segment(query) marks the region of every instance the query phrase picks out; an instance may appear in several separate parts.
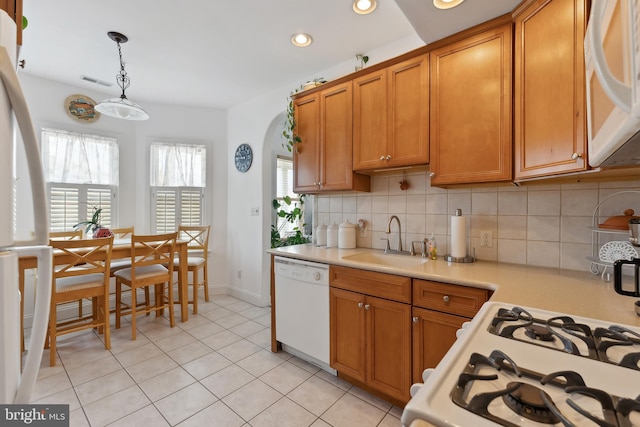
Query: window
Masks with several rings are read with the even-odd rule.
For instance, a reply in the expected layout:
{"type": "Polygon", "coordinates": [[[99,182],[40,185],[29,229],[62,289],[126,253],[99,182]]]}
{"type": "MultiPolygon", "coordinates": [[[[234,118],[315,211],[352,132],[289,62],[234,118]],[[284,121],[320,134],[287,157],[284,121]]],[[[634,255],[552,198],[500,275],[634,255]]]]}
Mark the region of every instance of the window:
{"type": "Polygon", "coordinates": [[[200,145],[153,143],[151,147],[150,160],[150,181],[152,196],[152,228],[158,233],[174,232],[178,225],[202,225],[204,212],[204,191],[206,184],[206,146],[200,145]]]}
{"type": "MultiPolygon", "coordinates": [[[[291,158],[278,156],[276,160],[276,198],[283,206],[285,205],[284,200],[286,196],[290,197],[292,206],[296,204],[299,200],[299,195],[293,192],[293,162],[291,158]]],[[[295,233],[294,229],[299,225],[285,221],[287,220],[274,214],[276,223],[276,229],[279,230],[282,237],[295,233]]]]}
{"type": "Polygon", "coordinates": [[[101,225],[108,227],[115,227],[116,191],[118,186],[119,166],[118,140],[114,138],[49,129],[42,129],[42,158],[50,209],[50,231],[70,231],[76,223],[92,218],[94,207],[102,208],[101,225]]]}

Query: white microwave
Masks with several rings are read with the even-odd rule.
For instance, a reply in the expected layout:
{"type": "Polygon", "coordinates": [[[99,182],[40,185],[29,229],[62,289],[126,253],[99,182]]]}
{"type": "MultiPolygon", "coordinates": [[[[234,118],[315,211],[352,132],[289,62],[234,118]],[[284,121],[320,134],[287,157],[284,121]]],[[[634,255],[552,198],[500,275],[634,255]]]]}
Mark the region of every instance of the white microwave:
{"type": "Polygon", "coordinates": [[[640,0],[594,0],[584,42],[585,52],[587,103],[588,148],[589,163],[592,167],[603,166],[621,166],[640,165],[640,0]]]}

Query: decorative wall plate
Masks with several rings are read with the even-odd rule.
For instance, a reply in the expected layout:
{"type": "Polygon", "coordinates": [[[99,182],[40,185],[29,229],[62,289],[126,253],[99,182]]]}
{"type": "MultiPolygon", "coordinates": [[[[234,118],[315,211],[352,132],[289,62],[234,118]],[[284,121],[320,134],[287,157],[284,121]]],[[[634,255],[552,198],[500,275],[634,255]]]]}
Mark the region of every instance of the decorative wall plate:
{"type": "Polygon", "coordinates": [[[606,243],[600,248],[599,253],[599,260],[607,262],[613,262],[617,260],[622,259],[630,260],[639,256],[636,250],[632,245],[632,244],[626,241],[611,241],[606,243]]]}
{"type": "Polygon", "coordinates": [[[100,117],[100,113],[95,110],[96,102],[88,96],[79,94],[75,94],[66,98],[65,103],[65,110],[71,117],[84,122],[94,122],[100,117]]]}

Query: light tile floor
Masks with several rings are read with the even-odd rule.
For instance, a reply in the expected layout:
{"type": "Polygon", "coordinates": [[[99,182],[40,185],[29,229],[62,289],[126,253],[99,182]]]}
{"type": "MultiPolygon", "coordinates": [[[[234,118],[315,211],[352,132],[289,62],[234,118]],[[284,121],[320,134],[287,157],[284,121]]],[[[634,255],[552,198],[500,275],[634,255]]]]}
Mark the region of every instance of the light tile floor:
{"type": "Polygon", "coordinates": [[[86,426],[188,426],[257,427],[270,426],[399,427],[402,409],[361,390],[314,366],[285,352],[274,353],[270,351],[270,309],[255,306],[230,296],[217,295],[209,303],[201,299],[198,315],[190,315],[188,322],[182,323],[177,315],[176,326],[170,329],[167,319],[150,316],[139,316],[137,341],[132,341],[130,324],[125,322],[119,330],[114,329],[112,319],[112,350],[104,350],[102,337],[91,331],[64,336],[58,342],[58,361],[55,367],[48,367],[49,354],[46,349],[32,403],[65,403],[70,405],[70,425],[75,427],[86,426]]]}

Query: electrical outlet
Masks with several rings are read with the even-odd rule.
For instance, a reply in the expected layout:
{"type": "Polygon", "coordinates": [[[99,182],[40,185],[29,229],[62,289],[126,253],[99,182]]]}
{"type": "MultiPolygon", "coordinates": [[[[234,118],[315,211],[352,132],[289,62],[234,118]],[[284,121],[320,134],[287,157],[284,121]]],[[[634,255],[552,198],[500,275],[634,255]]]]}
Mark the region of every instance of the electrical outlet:
{"type": "Polygon", "coordinates": [[[242,274],[241,270],[238,270],[237,273],[237,278],[240,279],[241,279],[242,274]]]}
{"type": "Polygon", "coordinates": [[[252,207],[251,210],[251,216],[258,216],[259,214],[259,207],[252,207]]]}
{"type": "Polygon", "coordinates": [[[487,230],[484,230],[480,232],[480,247],[487,247],[491,248],[492,246],[492,232],[487,230]]]}

